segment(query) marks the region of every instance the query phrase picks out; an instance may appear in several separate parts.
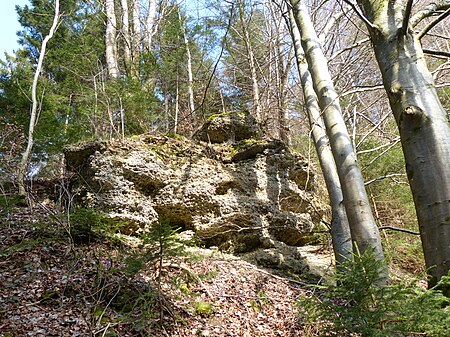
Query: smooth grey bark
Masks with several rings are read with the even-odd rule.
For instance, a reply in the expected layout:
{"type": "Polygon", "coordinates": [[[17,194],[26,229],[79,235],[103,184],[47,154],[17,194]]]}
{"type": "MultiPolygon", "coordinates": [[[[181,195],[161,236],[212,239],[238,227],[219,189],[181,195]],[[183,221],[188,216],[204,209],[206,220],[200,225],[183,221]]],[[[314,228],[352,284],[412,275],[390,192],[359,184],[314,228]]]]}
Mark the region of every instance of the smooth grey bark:
{"type": "Polygon", "coordinates": [[[112,78],[118,78],[119,74],[118,63],[117,47],[116,40],[116,29],[117,25],[115,11],[115,7],[114,0],[106,0],[105,6],[107,19],[106,23],[105,42],[105,54],[108,72],[109,76],[112,78]]]}
{"type": "Polygon", "coordinates": [[[139,58],[141,46],[141,38],[142,30],[141,32],[140,10],[140,1],[138,0],[133,0],[132,3],[132,15],[133,33],[133,37],[132,42],[133,40],[132,49],[132,56],[133,62],[137,65],[138,61],[139,63],[139,58]]]}
{"type": "Polygon", "coordinates": [[[390,105],[396,120],[400,134],[408,178],[413,196],[417,215],[426,265],[431,276],[430,285],[434,285],[440,278],[448,273],[450,268],[450,127],[447,113],[444,109],[437,95],[432,75],[428,70],[420,42],[410,28],[402,29],[404,16],[402,7],[397,7],[389,0],[358,0],[360,5],[370,23],[368,27],[372,43],[390,105]]]}
{"type": "Polygon", "coordinates": [[[322,114],[333,155],[336,164],[344,198],[345,207],[350,227],[352,239],[361,253],[371,250],[373,255],[380,263],[381,267],[379,275],[380,279],[377,283],[382,284],[388,282],[388,272],[383,253],[379,231],[373,216],[369,200],[364,185],[363,177],[342,115],[338,97],[328,70],[327,61],[324,55],[318,38],[306,7],[302,1],[289,0],[294,12],[294,17],[301,34],[301,42],[312,78],[314,89],[318,97],[322,114]]]}
{"type": "Polygon", "coordinates": [[[153,36],[155,33],[155,25],[156,19],[155,21],[156,15],[156,0],[149,0],[147,16],[146,20],[146,24],[145,37],[144,44],[147,50],[147,51],[151,51],[152,45],[152,40],[153,36]]]}
{"type": "Polygon", "coordinates": [[[300,33],[294,18],[291,8],[289,11],[289,24],[295,52],[295,56],[300,77],[305,100],[307,113],[312,133],[313,142],[315,146],[330,200],[332,215],[331,231],[332,241],[337,267],[344,262],[352,259],[352,255],[353,247],[349,224],[344,203],[342,190],[337,170],[322,118],[317,96],[314,90],[312,80],[301,44],[301,40],[300,33]]]}
{"type": "Polygon", "coordinates": [[[251,77],[252,85],[253,105],[253,109],[255,117],[258,122],[262,122],[262,112],[260,100],[260,93],[257,74],[254,54],[253,47],[251,43],[250,36],[244,17],[244,5],[241,0],[238,0],[238,4],[239,16],[243,37],[244,42],[246,50],[246,55],[251,77]]]}
{"type": "Polygon", "coordinates": [[[42,68],[48,41],[52,38],[57,28],[58,24],[60,6],[59,5],[59,0],[55,0],[55,9],[53,22],[48,34],[42,42],[38,62],[32,84],[31,94],[32,100],[32,105],[29,125],[28,134],[27,146],[22,155],[21,161],[19,164],[17,172],[17,177],[20,196],[25,196],[26,193],[24,180],[27,171],[32,149],[34,144],[34,130],[38,120],[38,112],[37,87],[38,81],[42,68]]]}
{"type": "Polygon", "coordinates": [[[180,13],[179,12],[179,17],[180,25],[182,26],[183,36],[183,40],[185,45],[187,58],[187,62],[188,84],[187,82],[188,89],[189,115],[192,120],[195,109],[194,97],[193,86],[193,78],[192,63],[192,59],[190,50],[189,43],[187,36],[187,30],[185,24],[184,24],[180,13]]]}
{"type": "Polygon", "coordinates": [[[124,56],[126,64],[129,65],[129,64],[131,60],[131,39],[129,23],[129,17],[128,0],[121,0],[122,14],[122,29],[121,29],[124,40],[124,56]]]}

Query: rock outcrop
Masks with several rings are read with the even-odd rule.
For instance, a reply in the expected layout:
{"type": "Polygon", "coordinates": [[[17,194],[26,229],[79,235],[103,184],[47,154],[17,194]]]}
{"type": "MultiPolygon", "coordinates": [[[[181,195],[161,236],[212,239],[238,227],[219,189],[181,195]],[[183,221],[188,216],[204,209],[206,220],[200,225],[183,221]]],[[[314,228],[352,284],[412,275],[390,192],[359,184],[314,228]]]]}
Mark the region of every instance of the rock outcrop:
{"type": "Polygon", "coordinates": [[[121,142],[91,142],[69,147],[64,151],[68,170],[73,173],[72,189],[78,203],[86,207],[96,208],[121,222],[123,231],[145,230],[156,221],[164,219],[174,226],[194,232],[196,237],[206,246],[216,246],[223,250],[236,253],[252,252],[259,249],[262,253],[259,260],[271,260],[269,251],[281,247],[288,250],[304,244],[311,238],[310,232],[318,225],[322,208],[314,196],[315,172],[303,157],[290,152],[286,145],[277,140],[249,139],[236,135],[254,135],[252,130],[243,131],[242,123],[236,123],[235,117],[228,116],[209,125],[220,125],[233,134],[234,138],[214,136],[206,126],[198,134],[207,134],[209,139],[221,140],[228,143],[192,141],[183,137],[155,136],[144,135],[121,142]],[[233,123],[239,126],[237,133],[233,123]]]}

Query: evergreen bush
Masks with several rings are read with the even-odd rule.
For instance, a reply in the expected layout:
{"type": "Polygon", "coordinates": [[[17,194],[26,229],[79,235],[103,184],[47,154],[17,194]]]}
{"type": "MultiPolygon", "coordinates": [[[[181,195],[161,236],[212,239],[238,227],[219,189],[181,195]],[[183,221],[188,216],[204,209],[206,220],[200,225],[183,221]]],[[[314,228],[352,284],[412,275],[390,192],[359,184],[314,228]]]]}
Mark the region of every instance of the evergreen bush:
{"type": "Polygon", "coordinates": [[[439,289],[448,287],[450,283],[450,276],[443,277],[439,284],[434,288],[427,290],[411,283],[403,283],[385,286],[375,286],[378,268],[380,267],[370,252],[362,254],[354,253],[354,261],[347,261],[337,275],[336,285],[325,288],[320,288],[309,298],[305,298],[299,301],[301,317],[309,323],[319,323],[322,336],[354,336],[355,333],[362,336],[374,337],[391,336],[415,336],[446,337],[450,328],[450,301],[439,289]]]}

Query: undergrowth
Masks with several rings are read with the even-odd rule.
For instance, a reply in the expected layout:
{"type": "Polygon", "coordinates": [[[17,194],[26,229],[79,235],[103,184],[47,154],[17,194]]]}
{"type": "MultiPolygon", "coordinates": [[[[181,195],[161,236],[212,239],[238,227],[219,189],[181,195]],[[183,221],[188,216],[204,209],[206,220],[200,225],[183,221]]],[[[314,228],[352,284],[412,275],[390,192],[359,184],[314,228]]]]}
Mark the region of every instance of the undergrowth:
{"type": "Polygon", "coordinates": [[[377,276],[380,265],[369,252],[364,254],[354,254],[354,261],[344,262],[342,270],[337,272],[336,285],[328,287],[319,287],[307,298],[299,300],[300,316],[305,324],[315,324],[319,326],[321,336],[354,336],[355,333],[364,337],[403,336],[417,336],[446,337],[450,328],[450,300],[438,289],[450,286],[450,276],[444,276],[436,287],[429,290],[416,286],[414,282],[406,282],[385,286],[375,286],[377,276]]]}

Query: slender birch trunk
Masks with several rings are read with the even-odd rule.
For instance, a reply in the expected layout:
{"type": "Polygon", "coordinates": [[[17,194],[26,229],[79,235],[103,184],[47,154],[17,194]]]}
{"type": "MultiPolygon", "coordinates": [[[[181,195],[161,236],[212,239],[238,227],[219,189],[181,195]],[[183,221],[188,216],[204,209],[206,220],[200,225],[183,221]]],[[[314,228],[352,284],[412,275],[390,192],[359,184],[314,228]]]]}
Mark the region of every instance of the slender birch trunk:
{"type": "Polygon", "coordinates": [[[319,100],[319,105],[322,110],[325,125],[329,139],[334,159],[336,164],[344,198],[345,207],[350,227],[352,239],[358,247],[359,251],[363,253],[368,249],[372,250],[374,256],[383,266],[380,270],[380,284],[388,282],[388,273],[381,244],[381,239],[377,225],[372,213],[370,203],[365,189],[363,177],[342,115],[338,97],[328,70],[327,61],[323,53],[321,45],[303,1],[289,0],[294,12],[295,21],[301,33],[301,42],[313,81],[314,88],[319,100]]]}
{"type": "Polygon", "coordinates": [[[117,24],[116,20],[114,0],[106,0],[106,12],[107,20],[106,24],[105,43],[105,49],[107,67],[109,76],[114,79],[119,77],[118,58],[117,53],[116,32],[117,24]]]}
{"type": "Polygon", "coordinates": [[[352,241],[349,224],[343,198],[342,190],[337,170],[323,121],[318,103],[318,99],[314,89],[312,80],[301,44],[301,40],[300,33],[294,18],[291,8],[289,11],[289,24],[294,45],[296,59],[299,73],[304,94],[309,122],[311,127],[313,141],[317,152],[330,200],[332,211],[332,216],[331,233],[334,253],[338,268],[341,263],[347,260],[351,260],[352,245],[352,241]]]}
{"type": "Polygon", "coordinates": [[[440,278],[448,273],[450,268],[450,128],[448,116],[437,95],[432,75],[427,67],[420,41],[409,27],[409,12],[405,18],[403,9],[386,0],[358,0],[366,18],[366,22],[387,95],[399,129],[406,165],[406,169],[415,204],[426,265],[431,276],[430,285],[433,286],[440,278]]]}
{"type": "Polygon", "coordinates": [[[32,84],[31,96],[32,98],[32,105],[29,125],[27,146],[24,152],[23,152],[21,161],[18,166],[17,177],[20,196],[26,196],[25,183],[25,177],[28,167],[32,149],[34,144],[34,130],[38,120],[38,111],[37,88],[38,81],[42,68],[48,41],[53,37],[58,25],[60,5],[59,4],[59,0],[55,0],[55,8],[53,22],[48,34],[42,42],[39,58],[32,84]]]}

